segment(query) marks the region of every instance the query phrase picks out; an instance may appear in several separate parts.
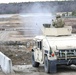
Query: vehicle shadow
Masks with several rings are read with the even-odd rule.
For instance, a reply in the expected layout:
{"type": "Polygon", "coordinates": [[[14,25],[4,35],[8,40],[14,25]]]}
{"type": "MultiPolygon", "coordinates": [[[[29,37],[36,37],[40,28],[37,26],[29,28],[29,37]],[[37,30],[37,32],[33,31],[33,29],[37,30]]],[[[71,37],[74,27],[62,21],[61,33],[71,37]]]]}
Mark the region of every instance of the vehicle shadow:
{"type": "MultiPolygon", "coordinates": [[[[75,65],[73,66],[66,66],[62,65],[64,66],[57,66],[57,73],[54,74],[61,73],[67,73],[72,72],[76,72],[76,66],[75,65]]],[[[39,72],[46,72],[44,70],[44,66],[40,66],[37,70],[39,72]]]]}
{"type": "Polygon", "coordinates": [[[72,72],[76,72],[76,66],[75,65],[73,66],[58,66],[57,69],[57,73],[63,73],[61,72],[65,73],[72,72]]]}

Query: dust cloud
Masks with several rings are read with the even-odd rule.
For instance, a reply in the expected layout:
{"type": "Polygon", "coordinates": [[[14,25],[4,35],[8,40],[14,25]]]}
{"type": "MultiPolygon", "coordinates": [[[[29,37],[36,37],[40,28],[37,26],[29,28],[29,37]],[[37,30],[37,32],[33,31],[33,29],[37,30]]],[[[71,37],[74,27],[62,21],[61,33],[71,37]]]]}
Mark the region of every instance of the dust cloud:
{"type": "Polygon", "coordinates": [[[31,36],[42,35],[43,34],[42,31],[43,24],[47,23],[45,24],[51,24],[53,18],[54,20],[55,18],[55,13],[57,9],[57,7],[52,7],[54,8],[50,7],[47,7],[47,9],[45,5],[45,9],[42,4],[38,3],[34,3],[31,7],[32,8],[27,7],[28,10],[23,10],[26,8],[23,7],[20,13],[20,14],[24,17],[20,19],[23,21],[23,24],[24,22],[23,26],[25,29],[25,35],[27,36],[31,36]],[[51,13],[50,11],[51,9],[51,13]],[[27,12],[27,13],[26,14],[26,12],[27,12]]]}

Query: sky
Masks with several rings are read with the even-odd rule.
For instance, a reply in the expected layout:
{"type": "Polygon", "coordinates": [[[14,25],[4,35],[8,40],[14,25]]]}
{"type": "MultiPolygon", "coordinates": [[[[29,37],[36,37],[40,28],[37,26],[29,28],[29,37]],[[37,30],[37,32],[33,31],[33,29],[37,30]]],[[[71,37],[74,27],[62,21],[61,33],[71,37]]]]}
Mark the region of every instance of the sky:
{"type": "Polygon", "coordinates": [[[38,1],[55,1],[53,0],[0,0],[0,3],[8,3],[19,2],[27,2],[38,1]]]}

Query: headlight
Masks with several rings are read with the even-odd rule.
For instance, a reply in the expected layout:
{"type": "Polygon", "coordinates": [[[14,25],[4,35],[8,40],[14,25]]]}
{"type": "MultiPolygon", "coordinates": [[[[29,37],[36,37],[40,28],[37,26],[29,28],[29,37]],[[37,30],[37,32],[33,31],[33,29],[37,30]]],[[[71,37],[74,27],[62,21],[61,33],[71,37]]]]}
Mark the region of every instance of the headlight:
{"type": "Polygon", "coordinates": [[[59,51],[57,49],[55,52],[55,55],[58,55],[59,53],[59,51]]]}

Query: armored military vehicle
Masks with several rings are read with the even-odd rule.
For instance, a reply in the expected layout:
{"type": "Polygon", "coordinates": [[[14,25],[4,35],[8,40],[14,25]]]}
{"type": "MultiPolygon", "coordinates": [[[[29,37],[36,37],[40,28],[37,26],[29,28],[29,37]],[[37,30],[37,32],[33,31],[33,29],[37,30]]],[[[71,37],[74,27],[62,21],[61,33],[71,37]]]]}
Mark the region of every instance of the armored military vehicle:
{"type": "Polygon", "coordinates": [[[53,27],[52,28],[49,26],[44,25],[43,31],[44,35],[38,36],[37,36],[33,39],[35,42],[34,46],[32,50],[32,63],[33,67],[39,67],[40,64],[44,64],[44,68],[46,73],[56,73],[57,71],[57,66],[60,65],[66,65],[68,66],[72,64],[76,65],[76,35],[75,35],[71,33],[72,31],[72,27],[70,26],[65,26],[61,28],[57,28],[53,27]]]}

